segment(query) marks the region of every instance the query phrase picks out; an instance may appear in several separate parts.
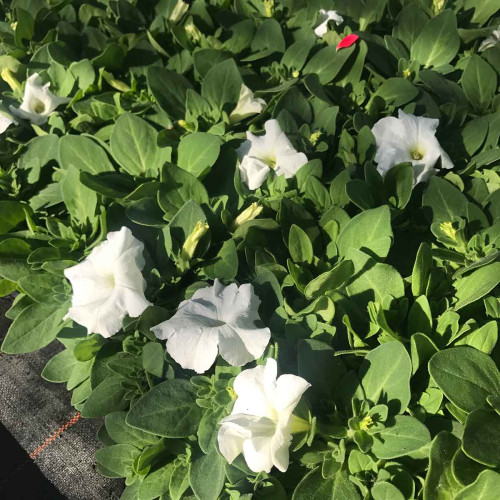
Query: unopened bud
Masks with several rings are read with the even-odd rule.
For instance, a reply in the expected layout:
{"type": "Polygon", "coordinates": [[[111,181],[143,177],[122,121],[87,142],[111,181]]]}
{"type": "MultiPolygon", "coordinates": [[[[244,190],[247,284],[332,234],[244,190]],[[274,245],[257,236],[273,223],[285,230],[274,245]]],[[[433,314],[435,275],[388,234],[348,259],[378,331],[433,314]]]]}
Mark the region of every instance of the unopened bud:
{"type": "Polygon", "coordinates": [[[185,242],[182,248],[181,254],[181,258],[185,261],[190,261],[195,253],[197,246],[202,237],[205,235],[209,228],[209,226],[206,222],[198,221],[193,231],[188,237],[185,242]]]}
{"type": "Polygon", "coordinates": [[[3,80],[8,84],[16,96],[17,97],[19,97],[23,95],[22,86],[9,69],[5,68],[1,71],[0,75],[3,80]]]}
{"type": "Polygon", "coordinates": [[[246,222],[254,219],[263,211],[263,207],[256,202],[254,202],[247,208],[237,216],[233,223],[234,229],[238,228],[240,226],[246,222]]]}
{"type": "Polygon", "coordinates": [[[190,5],[182,0],[178,0],[172,12],[169,17],[169,20],[174,22],[174,23],[179,21],[182,16],[186,13],[190,5]]]}

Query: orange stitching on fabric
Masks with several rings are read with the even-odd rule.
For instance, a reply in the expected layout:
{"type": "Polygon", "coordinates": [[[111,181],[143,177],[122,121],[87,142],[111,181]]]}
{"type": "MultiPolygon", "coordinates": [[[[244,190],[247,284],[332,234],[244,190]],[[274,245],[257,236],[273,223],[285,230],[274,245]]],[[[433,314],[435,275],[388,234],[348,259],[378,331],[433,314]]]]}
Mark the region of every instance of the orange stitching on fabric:
{"type": "Polygon", "coordinates": [[[39,454],[59,437],[63,434],[62,433],[72,426],[77,423],[80,418],[80,412],[77,412],[74,416],[58,429],[52,434],[38,447],[28,456],[32,459],[35,459],[39,454]]]}

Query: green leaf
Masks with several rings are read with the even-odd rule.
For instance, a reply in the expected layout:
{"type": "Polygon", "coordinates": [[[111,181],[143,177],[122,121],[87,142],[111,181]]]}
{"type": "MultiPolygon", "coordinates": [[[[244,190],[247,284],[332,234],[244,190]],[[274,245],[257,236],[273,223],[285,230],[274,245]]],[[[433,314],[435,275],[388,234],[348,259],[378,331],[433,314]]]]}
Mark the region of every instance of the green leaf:
{"type": "Polygon", "coordinates": [[[496,0],[465,0],[464,5],[465,10],[474,9],[474,13],[471,20],[472,23],[477,23],[481,25],[485,24],[488,19],[496,13],[500,9],[496,0]]]}
{"type": "Polygon", "coordinates": [[[165,381],[154,387],[134,405],[127,417],[128,424],[139,429],[167,437],[186,437],[196,433],[201,416],[201,409],[196,403],[196,390],[188,381],[179,379],[165,381]]]}
{"type": "Polygon", "coordinates": [[[307,394],[311,393],[317,398],[321,400],[333,400],[339,381],[346,372],[344,364],[340,358],[336,356],[334,350],[326,344],[317,340],[311,339],[304,339],[299,342],[298,347],[298,374],[312,385],[307,394]]]}
{"type": "Polygon", "coordinates": [[[391,226],[390,213],[388,206],[385,205],[374,209],[367,210],[357,215],[346,224],[340,233],[337,240],[337,244],[339,251],[339,255],[345,258],[350,258],[351,249],[361,250],[370,255],[380,258],[385,258],[388,254],[392,243],[393,235],[391,226]]]}
{"type": "Polygon", "coordinates": [[[292,496],[292,500],[361,500],[361,496],[357,488],[350,480],[346,472],[340,470],[332,477],[324,479],[321,472],[321,466],[306,474],[296,488],[292,496]]]}
{"type": "Polygon", "coordinates": [[[387,103],[399,107],[411,101],[417,97],[419,93],[417,87],[407,80],[403,78],[389,78],[382,83],[374,95],[382,97],[387,103]]]}
{"type": "Polygon", "coordinates": [[[82,417],[89,418],[103,417],[109,413],[116,411],[127,409],[129,403],[124,397],[126,390],[122,384],[127,380],[123,377],[114,375],[116,376],[110,376],[104,380],[94,388],[81,410],[82,417]]]}
{"type": "Polygon", "coordinates": [[[163,169],[162,176],[162,181],[158,195],[158,202],[160,206],[165,213],[165,217],[168,221],[178,212],[187,201],[192,200],[200,204],[209,204],[209,198],[206,190],[202,183],[193,175],[185,170],[171,164],[163,169]]]}
{"type": "Polygon", "coordinates": [[[456,56],[460,46],[460,39],[457,29],[457,22],[455,14],[450,10],[445,10],[431,19],[419,34],[411,47],[411,59],[417,61],[422,65],[426,67],[438,67],[448,63],[456,56]]]}
{"type": "Polygon", "coordinates": [[[406,163],[393,166],[386,174],[384,180],[384,186],[389,197],[394,197],[396,207],[401,210],[406,207],[406,206],[410,200],[413,188],[414,176],[413,165],[406,163]]]}
{"type": "Polygon", "coordinates": [[[399,298],[404,296],[404,283],[402,278],[395,268],[389,265],[379,263],[365,253],[351,247],[349,257],[352,261],[354,265],[354,273],[353,278],[346,288],[348,295],[361,305],[366,306],[370,300],[382,303],[385,297],[391,296],[395,298],[399,298]]]}
{"type": "Polygon", "coordinates": [[[424,485],[424,498],[429,499],[450,500],[454,498],[454,494],[460,490],[461,486],[454,477],[452,471],[452,461],[455,454],[460,448],[460,441],[452,434],[448,432],[441,432],[433,439],[430,450],[430,464],[424,485]]]}
{"type": "Polygon", "coordinates": [[[381,481],[376,483],[371,490],[371,494],[374,500],[404,500],[405,497],[397,487],[392,484],[385,481],[381,481]]]}
{"type": "Polygon", "coordinates": [[[185,119],[185,111],[186,94],[188,89],[192,89],[191,83],[183,76],[173,71],[157,66],[150,66],[147,70],[147,81],[149,89],[160,107],[167,115],[176,120],[185,119]]]}
{"type": "Polygon", "coordinates": [[[127,412],[123,411],[117,411],[106,414],[105,423],[106,430],[113,441],[119,444],[131,444],[137,447],[143,447],[149,445],[155,444],[158,442],[159,438],[151,434],[132,427],[126,423],[127,412]]]}
{"type": "Polygon", "coordinates": [[[220,139],[216,135],[202,132],[187,135],[181,139],[178,150],[178,166],[197,177],[207,173],[210,168],[214,165],[219,155],[221,143],[220,139]]]}
{"type": "Polygon", "coordinates": [[[454,498],[454,500],[490,500],[496,496],[500,488],[500,473],[489,470],[485,470],[480,473],[475,482],[460,491],[454,498]]]}
{"type": "Polygon", "coordinates": [[[410,379],[412,370],[410,357],[402,344],[396,341],[392,341],[381,345],[369,352],[363,361],[360,368],[359,377],[365,392],[366,398],[374,404],[384,404],[388,406],[391,413],[403,413],[407,407],[411,397],[410,386],[410,379]]]}
{"type": "Polygon", "coordinates": [[[164,369],[165,359],[165,352],[164,348],[160,343],[156,342],[149,342],[144,345],[142,352],[142,365],[145,371],[154,375],[158,377],[162,377],[164,369]]]}
{"type": "Polygon", "coordinates": [[[304,289],[304,295],[309,299],[319,297],[342,287],[352,275],[354,270],[354,266],[350,260],[346,260],[339,263],[332,269],[323,273],[309,282],[304,289]]]}
{"type": "Polygon", "coordinates": [[[157,133],[155,129],[144,120],[136,116],[129,113],[123,113],[116,122],[110,141],[112,155],[125,171],[132,175],[145,175],[156,176],[159,172],[164,162],[170,160],[170,152],[168,148],[162,150],[157,144],[157,133]]]}
{"type": "Polygon", "coordinates": [[[411,284],[413,296],[418,297],[426,293],[430,275],[433,267],[433,261],[431,248],[427,242],[421,243],[416,256],[411,277],[411,284]]]}
{"type": "Polygon", "coordinates": [[[207,455],[203,455],[193,461],[190,466],[189,475],[189,479],[190,485],[199,500],[217,500],[224,485],[225,477],[225,466],[226,462],[223,457],[219,455],[217,450],[214,445],[207,455]]]}
{"type": "Polygon", "coordinates": [[[500,416],[496,411],[488,409],[479,409],[470,413],[467,417],[465,425],[462,448],[466,455],[474,460],[487,466],[495,468],[500,465],[500,448],[498,444],[500,441],[500,416]]]}
{"type": "Polygon", "coordinates": [[[170,482],[175,466],[173,462],[172,462],[147,474],[147,475],[142,481],[139,488],[138,496],[140,500],[153,500],[159,497],[161,497],[168,492],[170,482]]]}
{"type": "Polygon", "coordinates": [[[340,72],[347,61],[354,52],[356,47],[354,46],[337,51],[335,46],[329,46],[322,49],[313,56],[304,68],[303,73],[305,74],[309,74],[313,73],[318,75],[321,84],[326,84],[332,81],[340,72]]]}
{"type": "Polygon", "coordinates": [[[488,395],[494,395],[500,393],[500,373],[494,362],[489,356],[478,350],[470,347],[456,347],[436,353],[429,362],[429,371],[436,383],[450,401],[465,412],[470,412],[475,409],[489,407],[486,399],[488,395]]]}
{"type": "Polygon", "coordinates": [[[386,426],[381,432],[374,435],[374,441],[372,451],[377,458],[386,460],[396,458],[410,454],[430,443],[431,437],[427,427],[414,417],[399,415],[386,422],[386,426]]]}
{"type": "Polygon", "coordinates": [[[36,302],[45,303],[50,303],[53,299],[54,293],[54,288],[63,284],[63,279],[59,276],[48,273],[39,273],[21,278],[18,283],[23,292],[25,293],[36,302]]]}
{"type": "Polygon", "coordinates": [[[25,210],[30,211],[27,206],[17,201],[0,201],[0,212],[2,215],[0,221],[0,234],[4,234],[15,228],[20,223],[24,221],[26,217],[26,213],[25,210]]]}
{"type": "Polygon", "coordinates": [[[314,256],[312,244],[306,233],[297,225],[293,224],[290,229],[288,240],[288,246],[291,258],[296,263],[305,263],[312,264],[313,258],[314,256]]]}
{"type": "Polygon", "coordinates": [[[74,367],[78,362],[76,358],[75,358],[71,349],[65,349],[57,354],[52,358],[49,361],[45,366],[41,374],[44,379],[52,382],[59,383],[68,381],[70,377],[74,367]]]}
{"type": "Polygon", "coordinates": [[[456,290],[455,295],[457,301],[454,306],[454,310],[458,310],[482,298],[495,288],[500,282],[500,262],[493,262],[476,270],[466,276],[455,281],[454,286],[456,290]]]}
{"type": "Polygon", "coordinates": [[[139,455],[140,451],[136,447],[129,444],[115,444],[117,445],[108,446],[96,451],[95,458],[99,465],[104,468],[107,477],[126,477],[132,473],[134,460],[139,455]]]}
{"type": "Polygon", "coordinates": [[[2,344],[2,351],[9,354],[18,354],[32,352],[45,346],[54,340],[61,329],[63,319],[68,309],[69,304],[39,303],[33,303],[24,309],[15,319],[8,331],[2,344]]]}
{"type": "Polygon", "coordinates": [[[239,264],[235,241],[231,239],[224,242],[215,259],[215,261],[209,263],[203,267],[203,270],[208,277],[212,279],[218,278],[225,281],[230,281],[234,279],[237,273],[239,264]]]}
{"type": "Polygon", "coordinates": [[[481,57],[474,54],[469,59],[462,76],[461,83],[468,100],[475,109],[484,111],[490,106],[495,95],[497,87],[497,75],[493,68],[481,57]]]}
{"type": "Polygon", "coordinates": [[[428,187],[423,196],[422,202],[423,207],[429,207],[432,211],[432,219],[433,223],[450,222],[456,217],[466,217],[468,200],[453,184],[439,177],[435,176],[430,179],[428,187]]]}
{"type": "Polygon", "coordinates": [[[79,170],[72,165],[67,168],[66,173],[61,187],[63,200],[70,215],[81,224],[85,224],[94,220],[97,206],[97,196],[95,192],[81,183],[79,170]]]}
{"type": "Polygon", "coordinates": [[[229,112],[230,107],[234,105],[238,102],[243,80],[236,64],[233,59],[228,59],[212,67],[203,80],[201,91],[201,96],[206,99],[209,104],[216,110],[220,112],[223,110],[229,112]]]}
{"type": "Polygon", "coordinates": [[[280,24],[279,22],[272,18],[268,18],[263,21],[258,28],[251,45],[251,49],[255,52],[266,51],[270,54],[276,52],[284,53],[286,47],[280,24]]]}
{"type": "Polygon", "coordinates": [[[64,170],[72,166],[82,172],[88,172],[92,174],[96,174],[104,172],[113,172],[114,168],[105,151],[101,146],[93,140],[87,137],[74,135],[64,135],[59,142],[59,163],[64,170]]]}

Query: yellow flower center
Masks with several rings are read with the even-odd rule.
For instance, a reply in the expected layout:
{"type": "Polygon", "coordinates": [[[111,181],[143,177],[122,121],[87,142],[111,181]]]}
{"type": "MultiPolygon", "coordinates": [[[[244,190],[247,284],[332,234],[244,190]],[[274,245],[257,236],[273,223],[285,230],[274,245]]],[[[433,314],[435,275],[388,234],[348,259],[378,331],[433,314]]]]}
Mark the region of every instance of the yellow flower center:
{"type": "Polygon", "coordinates": [[[422,160],[424,156],[424,154],[417,149],[410,151],[410,155],[413,160],[422,160]]]}
{"type": "Polygon", "coordinates": [[[405,69],[403,72],[403,77],[406,79],[410,78],[411,74],[411,71],[409,69],[405,69]]]}
{"type": "Polygon", "coordinates": [[[37,113],[38,114],[42,114],[45,110],[45,105],[41,100],[34,98],[32,101],[31,105],[33,112],[37,113]]]}
{"type": "Polygon", "coordinates": [[[360,424],[360,429],[364,431],[366,431],[370,428],[373,423],[371,416],[367,415],[369,416],[364,417],[360,424]]]}
{"type": "Polygon", "coordinates": [[[440,224],[440,228],[443,233],[450,238],[454,240],[456,239],[456,235],[457,231],[453,226],[452,222],[444,222],[440,224]]]}

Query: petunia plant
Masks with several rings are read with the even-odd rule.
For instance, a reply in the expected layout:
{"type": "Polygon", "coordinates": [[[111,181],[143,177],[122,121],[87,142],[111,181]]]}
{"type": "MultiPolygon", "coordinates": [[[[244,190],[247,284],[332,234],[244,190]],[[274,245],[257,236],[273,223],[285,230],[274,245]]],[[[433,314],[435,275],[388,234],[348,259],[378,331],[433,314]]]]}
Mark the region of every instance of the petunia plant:
{"type": "Polygon", "coordinates": [[[6,316],[13,321],[1,345],[5,354],[24,354],[56,342],[61,348],[41,372],[46,381],[65,384],[81,417],[102,419],[96,461],[99,474],[124,481],[123,500],[183,499],[316,498],[423,500],[495,498],[500,487],[500,386],[498,328],[500,313],[500,151],[498,2],[486,0],[194,0],[58,2],[16,0],[1,5],[0,59],[0,295],[13,299],[6,316]]]}

